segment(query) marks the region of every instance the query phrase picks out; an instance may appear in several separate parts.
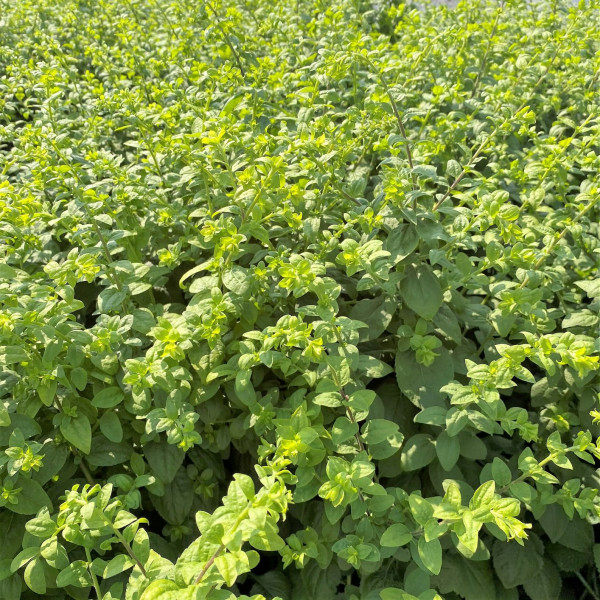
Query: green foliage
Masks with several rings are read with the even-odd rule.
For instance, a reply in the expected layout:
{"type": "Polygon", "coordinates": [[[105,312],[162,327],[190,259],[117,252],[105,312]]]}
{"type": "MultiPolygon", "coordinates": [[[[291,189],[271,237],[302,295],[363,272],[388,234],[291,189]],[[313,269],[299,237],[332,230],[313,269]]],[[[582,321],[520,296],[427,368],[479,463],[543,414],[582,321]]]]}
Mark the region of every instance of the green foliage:
{"type": "Polygon", "coordinates": [[[597,1],[462,1],[456,9],[389,0],[190,1],[186,0],[0,0],[0,531],[0,599],[58,598],[117,600],[345,599],[388,600],[545,600],[600,596],[600,551],[592,529],[600,520],[598,368],[600,141],[600,6],[597,1]]]}

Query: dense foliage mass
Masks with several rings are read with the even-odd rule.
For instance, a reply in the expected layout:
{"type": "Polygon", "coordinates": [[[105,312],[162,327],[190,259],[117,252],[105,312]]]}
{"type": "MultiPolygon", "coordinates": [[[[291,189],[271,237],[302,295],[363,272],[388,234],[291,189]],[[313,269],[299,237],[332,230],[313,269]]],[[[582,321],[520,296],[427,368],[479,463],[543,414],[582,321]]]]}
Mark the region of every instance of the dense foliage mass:
{"type": "Polygon", "coordinates": [[[235,598],[410,600],[600,599],[600,544],[594,542],[594,526],[600,519],[598,364],[600,141],[600,5],[596,2],[464,1],[454,11],[382,0],[0,0],[0,597],[4,600],[43,598],[155,600],[227,600],[235,598]]]}

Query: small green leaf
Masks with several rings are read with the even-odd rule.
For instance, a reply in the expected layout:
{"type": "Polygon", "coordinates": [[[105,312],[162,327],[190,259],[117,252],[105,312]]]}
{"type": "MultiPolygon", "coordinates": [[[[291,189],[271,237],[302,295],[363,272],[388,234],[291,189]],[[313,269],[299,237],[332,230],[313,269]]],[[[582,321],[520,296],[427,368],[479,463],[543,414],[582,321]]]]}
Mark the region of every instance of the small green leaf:
{"type": "Polygon", "coordinates": [[[75,417],[64,416],[60,424],[60,430],[65,439],[85,454],[89,454],[91,449],[91,427],[87,416],[80,414],[75,417]]]}
{"type": "Polygon", "coordinates": [[[53,535],[57,527],[55,522],[50,518],[47,508],[36,518],[32,519],[26,523],[26,530],[33,535],[40,538],[45,539],[53,535]]]}
{"type": "Polygon", "coordinates": [[[396,523],[388,527],[382,535],[380,540],[380,544],[385,547],[399,547],[408,544],[413,538],[412,534],[406,526],[400,523],[396,523]]]}
{"type": "Polygon", "coordinates": [[[495,457],[492,463],[492,475],[495,482],[498,487],[503,487],[508,486],[512,479],[512,475],[510,469],[502,459],[495,457]]]}
{"type": "Polygon", "coordinates": [[[436,453],[439,461],[442,467],[445,471],[450,471],[455,465],[460,455],[460,443],[458,437],[449,437],[445,431],[442,431],[436,440],[435,445],[436,453]]]}
{"type": "Polygon", "coordinates": [[[39,548],[35,547],[29,547],[24,549],[15,556],[11,563],[10,567],[10,571],[14,573],[40,554],[39,548]]]}
{"type": "Polygon", "coordinates": [[[439,280],[430,267],[421,263],[418,267],[411,266],[407,268],[405,276],[400,285],[400,293],[407,306],[424,319],[431,320],[436,314],[442,303],[443,298],[442,289],[439,280]]]}
{"type": "Polygon", "coordinates": [[[110,386],[112,387],[105,388],[95,395],[92,401],[92,405],[97,408],[113,408],[122,402],[124,398],[124,395],[121,389],[115,386],[110,386]]]}
{"type": "Polygon", "coordinates": [[[407,440],[402,451],[401,460],[403,469],[407,471],[414,471],[426,466],[433,461],[436,455],[435,446],[430,436],[426,434],[417,434],[407,440]]]}
{"type": "Polygon", "coordinates": [[[474,493],[469,505],[470,509],[475,510],[488,505],[493,501],[495,493],[495,482],[491,480],[481,485],[474,493]]]}
{"type": "Polygon", "coordinates": [[[437,575],[440,573],[442,562],[442,550],[441,545],[438,539],[434,539],[428,542],[421,536],[418,542],[418,553],[423,564],[432,574],[437,575]]]}
{"type": "Polygon", "coordinates": [[[396,588],[388,588],[381,590],[380,595],[381,600],[418,600],[420,599],[400,589],[396,588]]]}
{"type": "Polygon", "coordinates": [[[59,587],[65,587],[71,585],[82,588],[91,586],[92,581],[85,562],[81,560],[76,560],[69,565],[57,574],[56,583],[59,587]]]}
{"type": "Polygon", "coordinates": [[[103,414],[99,421],[100,430],[106,438],[113,442],[118,443],[122,441],[123,437],[123,429],[118,415],[113,411],[108,411],[103,414]]]}
{"type": "Polygon", "coordinates": [[[39,558],[28,563],[24,571],[24,580],[27,585],[35,594],[42,595],[46,593],[46,580],[43,563],[39,558]]]}
{"type": "Polygon", "coordinates": [[[102,575],[104,579],[110,578],[131,568],[135,565],[135,561],[127,555],[123,554],[119,554],[111,559],[106,566],[102,575]]]}
{"type": "Polygon", "coordinates": [[[127,297],[127,292],[124,290],[119,290],[114,287],[110,287],[103,290],[98,296],[97,302],[98,304],[98,311],[102,313],[109,313],[121,308],[121,306],[127,297]]]}
{"type": "Polygon", "coordinates": [[[50,498],[39,483],[35,480],[20,476],[17,481],[15,487],[21,489],[18,498],[17,504],[8,504],[7,508],[16,513],[26,515],[30,515],[37,514],[42,508],[46,507],[51,508],[52,506],[50,498]]]}
{"type": "Polygon", "coordinates": [[[0,365],[6,366],[25,361],[29,359],[27,352],[20,346],[0,346],[0,365]]]}

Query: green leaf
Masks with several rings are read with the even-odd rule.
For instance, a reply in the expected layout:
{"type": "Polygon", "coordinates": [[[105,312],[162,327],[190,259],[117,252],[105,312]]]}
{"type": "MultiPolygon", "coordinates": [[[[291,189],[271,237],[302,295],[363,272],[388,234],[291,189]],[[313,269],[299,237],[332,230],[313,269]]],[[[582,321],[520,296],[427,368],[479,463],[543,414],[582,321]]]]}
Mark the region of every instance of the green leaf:
{"type": "Polygon", "coordinates": [[[380,595],[381,600],[419,600],[418,598],[400,589],[396,588],[387,588],[380,591],[379,595],[380,595]]]}
{"type": "Polygon", "coordinates": [[[370,419],[362,429],[362,439],[368,444],[378,444],[389,439],[395,440],[394,436],[398,431],[398,426],[397,424],[385,419],[370,419]]]}
{"type": "MultiPolygon", "coordinates": [[[[140,600],[196,600],[198,587],[196,586],[190,586],[183,588],[179,587],[174,581],[164,579],[160,579],[151,582],[141,595],[140,600]]],[[[214,600],[229,600],[229,598],[217,598],[214,600]]]]}
{"type": "Polygon", "coordinates": [[[434,460],[436,453],[434,442],[428,434],[416,434],[407,440],[402,451],[401,458],[402,467],[406,471],[412,471],[420,469],[426,466],[434,460]]]}
{"type": "Polygon", "coordinates": [[[495,482],[491,480],[482,484],[474,493],[469,505],[470,510],[475,510],[488,505],[493,501],[495,493],[495,482]]]}
{"type": "Polygon", "coordinates": [[[4,446],[6,447],[10,445],[9,441],[11,436],[15,430],[19,430],[25,439],[41,434],[42,429],[36,421],[27,415],[16,413],[12,413],[10,416],[10,424],[6,426],[0,426],[0,446],[4,446]]]}
{"type": "Polygon", "coordinates": [[[545,507],[544,513],[538,519],[541,526],[552,543],[557,543],[564,534],[567,528],[570,526],[571,522],[563,509],[559,504],[550,504],[545,507]]]}
{"type": "Polygon", "coordinates": [[[241,560],[242,555],[245,559],[245,553],[241,552],[232,553],[228,552],[217,557],[214,562],[226,585],[230,587],[234,584],[238,576],[247,570],[248,564],[247,557],[245,561],[241,560]]]}
{"type": "Polygon", "coordinates": [[[29,360],[29,356],[23,347],[19,346],[0,346],[0,364],[5,366],[29,360]]]}
{"type": "Polygon", "coordinates": [[[425,540],[424,536],[420,536],[418,543],[418,550],[419,556],[424,565],[428,570],[428,571],[434,575],[439,574],[442,566],[442,550],[441,545],[438,539],[434,539],[428,542],[425,540]]]}
{"type": "Polygon", "coordinates": [[[165,484],[165,494],[159,497],[152,495],[153,502],[160,515],[170,524],[175,525],[181,525],[188,516],[191,510],[194,499],[194,487],[185,470],[178,470],[173,478],[169,483],[165,484]]]}
{"type": "Polygon", "coordinates": [[[446,420],[447,409],[440,406],[431,406],[433,407],[426,408],[422,410],[415,416],[414,420],[416,423],[420,423],[432,425],[444,425],[446,420]]]}
{"type": "Polygon", "coordinates": [[[413,538],[412,534],[406,526],[400,523],[396,523],[388,527],[382,535],[380,540],[380,544],[385,547],[399,547],[408,544],[413,538]]]}
{"type": "Polygon", "coordinates": [[[543,559],[537,552],[531,541],[522,546],[518,544],[496,541],[493,546],[492,553],[494,570],[505,588],[512,588],[523,584],[537,576],[543,568],[543,559]]]}
{"type": "Polygon", "coordinates": [[[455,465],[460,455],[460,443],[458,437],[449,437],[444,430],[438,437],[435,442],[435,447],[437,456],[442,468],[446,471],[450,471],[455,465]]]}
{"type": "Polygon", "coordinates": [[[466,600],[500,600],[496,595],[493,574],[490,567],[489,561],[477,561],[466,559],[460,555],[445,553],[444,555],[442,568],[439,575],[432,580],[432,584],[443,594],[455,593],[466,600]]]}
{"type": "Polygon", "coordinates": [[[423,498],[418,493],[414,493],[409,496],[409,504],[412,515],[419,525],[424,525],[432,518],[434,511],[432,504],[423,498]]]}
{"type": "Polygon", "coordinates": [[[386,240],[384,247],[390,254],[390,260],[395,264],[399,262],[414,252],[418,245],[420,239],[415,226],[409,223],[402,223],[395,229],[391,231],[386,240]]]}
{"type": "Polygon", "coordinates": [[[113,466],[122,464],[128,460],[132,453],[132,449],[127,443],[116,443],[107,439],[101,435],[93,437],[90,454],[85,459],[89,464],[95,466],[113,466]]]}
{"type": "Polygon", "coordinates": [[[53,535],[57,528],[56,523],[51,519],[47,510],[41,512],[39,516],[27,522],[26,526],[26,530],[33,535],[40,538],[45,539],[53,535]]]}
{"type": "Polygon", "coordinates": [[[0,582],[0,597],[4,600],[20,600],[22,591],[22,582],[21,578],[18,574],[14,574],[14,575],[0,582]]]}
{"type": "Polygon", "coordinates": [[[326,406],[332,408],[342,406],[342,399],[339,391],[334,391],[330,392],[325,392],[318,395],[314,397],[313,402],[318,405],[322,406],[326,406]]]}
{"type": "Polygon", "coordinates": [[[352,422],[346,417],[338,417],[331,428],[332,442],[337,445],[341,444],[351,439],[358,431],[358,425],[356,422],[352,422]]]}
{"type": "Polygon", "coordinates": [[[127,570],[131,568],[135,565],[135,561],[126,554],[118,554],[110,560],[104,569],[102,577],[105,579],[110,578],[127,570]]]}
{"type": "Polygon", "coordinates": [[[99,421],[100,430],[106,438],[113,442],[118,443],[122,441],[123,437],[123,430],[120,419],[116,413],[112,411],[110,411],[103,414],[99,421]]]}
{"type": "Polygon", "coordinates": [[[357,412],[363,412],[368,411],[375,398],[376,394],[373,390],[364,389],[352,393],[347,401],[347,405],[352,409],[357,412]]]}
{"type": "Polygon", "coordinates": [[[256,401],[256,393],[252,384],[251,378],[252,374],[251,370],[241,370],[237,372],[235,380],[235,391],[238,398],[241,402],[247,406],[252,406],[256,401]]]}
{"type": "Polygon", "coordinates": [[[570,522],[563,534],[558,541],[562,545],[577,551],[590,553],[594,540],[594,527],[589,523],[579,518],[573,518],[570,522]]]}
{"type": "Polygon", "coordinates": [[[92,405],[97,408],[113,408],[122,402],[124,398],[124,395],[120,388],[112,386],[103,389],[97,394],[96,394],[92,400],[92,405]]]}
{"type": "Polygon", "coordinates": [[[531,600],[560,600],[561,596],[562,584],[560,573],[556,567],[551,561],[545,560],[542,569],[533,577],[524,582],[523,587],[525,591],[531,600]]]}
{"type": "Polygon", "coordinates": [[[393,367],[382,361],[368,355],[360,355],[358,362],[358,369],[364,372],[364,375],[368,378],[381,378],[393,372],[393,367]]]}
{"type": "Polygon", "coordinates": [[[492,463],[492,475],[495,482],[498,487],[505,487],[510,483],[512,479],[512,475],[510,470],[503,460],[497,457],[495,457],[492,463]]]}
{"type": "Polygon", "coordinates": [[[58,537],[52,537],[42,541],[41,550],[41,555],[50,566],[60,570],[66,567],[70,561],[64,546],[58,543],[58,537]]]}
{"type": "Polygon", "coordinates": [[[459,176],[462,171],[462,166],[455,160],[452,159],[447,161],[446,170],[447,175],[454,179],[459,176]]]}
{"type": "Polygon", "coordinates": [[[562,327],[566,329],[575,327],[592,328],[598,324],[600,317],[590,310],[584,309],[572,313],[562,321],[562,327]]]}
{"type": "Polygon", "coordinates": [[[85,454],[89,454],[91,449],[91,426],[87,416],[82,413],[75,417],[64,416],[60,423],[60,430],[65,439],[85,454]]]}
{"type": "Polygon", "coordinates": [[[35,593],[39,595],[42,595],[46,593],[46,580],[43,563],[40,559],[36,559],[28,563],[24,571],[24,580],[28,587],[35,593]]]}
{"type": "Polygon", "coordinates": [[[147,443],[143,448],[144,455],[154,475],[160,479],[163,483],[167,484],[171,483],[177,474],[182,463],[185,457],[185,453],[175,445],[169,444],[165,441],[147,443]]]}
{"type": "Polygon", "coordinates": [[[395,370],[399,389],[411,402],[420,408],[444,405],[444,395],[440,390],[454,378],[454,367],[451,354],[445,347],[439,350],[439,355],[431,366],[427,367],[417,362],[414,352],[410,351],[398,351],[395,360],[395,370]]]}
{"type": "Polygon", "coordinates": [[[583,280],[574,282],[577,286],[584,290],[589,298],[596,298],[600,297],[600,279],[598,278],[588,280],[583,280]]]}
{"type": "Polygon", "coordinates": [[[419,165],[412,168],[412,173],[416,174],[419,177],[424,179],[435,180],[437,176],[437,171],[435,167],[431,165],[419,165]]]}
{"type": "Polygon", "coordinates": [[[87,384],[88,379],[88,375],[86,370],[80,367],[76,367],[70,371],[70,377],[76,389],[80,391],[84,390],[87,384]]]}
{"type": "Polygon", "coordinates": [[[97,299],[98,307],[98,311],[101,313],[108,313],[120,309],[122,304],[127,299],[127,292],[124,290],[119,290],[113,286],[105,289],[99,294],[97,299]]]}
{"type": "Polygon", "coordinates": [[[240,103],[244,98],[244,93],[238,94],[233,96],[226,102],[221,111],[220,116],[226,116],[232,113],[233,111],[240,103]]]}
{"type": "Polygon", "coordinates": [[[68,565],[68,566],[59,572],[56,578],[56,583],[58,587],[65,587],[71,585],[80,588],[89,587],[92,583],[91,577],[88,571],[86,563],[81,560],[77,560],[68,565]]]}
{"type": "Polygon", "coordinates": [[[17,504],[9,504],[5,507],[18,514],[29,515],[37,514],[44,507],[52,508],[52,504],[48,495],[37,481],[21,476],[17,480],[15,487],[21,489],[17,504]]]}
{"type": "Polygon", "coordinates": [[[235,266],[228,270],[223,272],[222,277],[223,285],[229,290],[240,296],[245,296],[250,289],[251,284],[251,280],[249,276],[249,272],[245,269],[239,266],[235,266]]]}
{"type": "Polygon", "coordinates": [[[456,314],[448,304],[442,304],[433,319],[436,330],[449,339],[460,345],[462,342],[462,330],[456,314]]]}
{"type": "Polygon", "coordinates": [[[359,321],[368,325],[359,329],[359,341],[363,342],[376,339],[381,336],[391,321],[398,305],[390,299],[383,296],[374,298],[361,300],[353,306],[348,315],[350,319],[359,321]]]}
{"type": "Polygon", "coordinates": [[[405,304],[421,317],[427,320],[431,320],[436,314],[442,303],[443,299],[442,289],[439,280],[430,267],[426,265],[422,264],[416,267],[411,266],[406,269],[405,276],[400,285],[400,292],[405,304]]]}
{"type": "Polygon", "coordinates": [[[35,547],[27,547],[17,554],[12,561],[10,567],[10,571],[14,573],[28,563],[38,556],[39,556],[40,552],[39,548],[35,547]]]}

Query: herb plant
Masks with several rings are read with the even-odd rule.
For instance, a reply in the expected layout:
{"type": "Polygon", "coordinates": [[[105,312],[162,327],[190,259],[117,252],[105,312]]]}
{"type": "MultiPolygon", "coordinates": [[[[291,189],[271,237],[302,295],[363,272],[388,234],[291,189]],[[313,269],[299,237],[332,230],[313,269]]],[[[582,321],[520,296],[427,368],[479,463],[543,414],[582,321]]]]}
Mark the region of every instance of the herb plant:
{"type": "Polygon", "coordinates": [[[454,9],[396,0],[11,0],[0,0],[0,596],[4,600],[51,598],[118,600],[342,599],[355,600],[567,600],[600,598],[600,545],[593,529],[600,519],[598,365],[600,142],[600,6],[599,1],[463,1],[454,9]]]}

